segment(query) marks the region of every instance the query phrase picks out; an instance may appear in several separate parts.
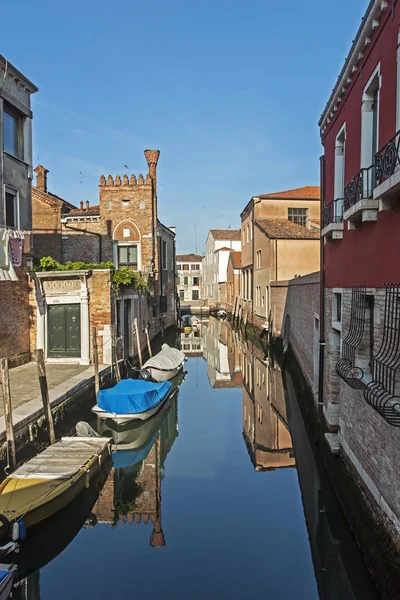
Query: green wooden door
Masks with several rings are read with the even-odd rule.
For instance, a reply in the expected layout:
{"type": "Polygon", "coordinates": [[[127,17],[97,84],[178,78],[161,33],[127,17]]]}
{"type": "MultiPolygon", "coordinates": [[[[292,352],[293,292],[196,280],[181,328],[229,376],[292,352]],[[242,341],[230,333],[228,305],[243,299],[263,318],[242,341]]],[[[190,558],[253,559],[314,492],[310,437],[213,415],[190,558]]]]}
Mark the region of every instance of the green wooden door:
{"type": "Polygon", "coordinates": [[[80,357],[81,353],[81,346],[80,341],[81,337],[80,328],[80,304],[72,304],[70,305],[50,305],[48,308],[48,357],[80,357]]]}

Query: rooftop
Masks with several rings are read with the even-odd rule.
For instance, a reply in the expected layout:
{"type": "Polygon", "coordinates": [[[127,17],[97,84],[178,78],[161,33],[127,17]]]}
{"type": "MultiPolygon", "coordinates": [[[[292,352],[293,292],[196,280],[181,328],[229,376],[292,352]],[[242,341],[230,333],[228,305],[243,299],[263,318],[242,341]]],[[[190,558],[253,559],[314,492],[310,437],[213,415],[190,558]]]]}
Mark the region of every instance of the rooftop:
{"type": "Polygon", "coordinates": [[[238,252],[236,251],[231,253],[231,260],[233,264],[233,268],[236,269],[241,269],[241,252],[238,252]]]}
{"type": "Polygon", "coordinates": [[[87,208],[75,208],[71,210],[68,212],[68,216],[84,216],[88,215],[91,216],[95,216],[100,214],[100,206],[98,205],[93,205],[95,206],[90,206],[87,208]]]}
{"type": "Polygon", "coordinates": [[[320,200],[320,186],[304,186],[304,187],[272,193],[259,195],[259,198],[264,199],[281,199],[283,200],[288,199],[311,200],[320,200]]]}
{"type": "Polygon", "coordinates": [[[213,236],[215,240],[229,240],[240,241],[241,239],[241,234],[240,230],[228,229],[211,229],[210,232],[213,236]]]}
{"type": "Polygon", "coordinates": [[[204,256],[200,255],[191,253],[192,254],[188,254],[176,255],[176,261],[179,262],[201,262],[204,256]]]}
{"type": "Polygon", "coordinates": [[[54,207],[61,207],[62,211],[63,212],[67,213],[71,210],[76,209],[75,205],[72,204],[60,197],[50,192],[46,192],[39,190],[36,186],[32,185],[32,196],[54,207]]]}
{"type": "Polygon", "coordinates": [[[256,221],[256,225],[270,238],[275,239],[320,239],[320,231],[317,229],[309,229],[285,219],[260,219],[256,221]]]}
{"type": "Polygon", "coordinates": [[[227,247],[223,247],[222,248],[218,248],[218,249],[214,251],[216,252],[223,251],[227,251],[231,252],[232,250],[232,248],[227,247]]]}

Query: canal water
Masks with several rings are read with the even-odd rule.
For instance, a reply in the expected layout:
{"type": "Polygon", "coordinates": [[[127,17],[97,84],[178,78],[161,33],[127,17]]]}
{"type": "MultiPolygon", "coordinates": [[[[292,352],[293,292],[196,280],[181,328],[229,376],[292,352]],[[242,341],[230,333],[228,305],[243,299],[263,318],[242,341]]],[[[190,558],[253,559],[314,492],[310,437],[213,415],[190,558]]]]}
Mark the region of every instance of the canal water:
{"type": "Polygon", "coordinates": [[[118,434],[118,451],[99,479],[67,508],[34,532],[20,552],[18,578],[12,598],[36,600],[141,598],[218,599],[266,598],[273,600],[371,600],[377,598],[355,541],[347,526],[315,446],[305,426],[296,391],[296,383],[289,369],[282,372],[277,362],[233,331],[229,323],[211,321],[202,325],[199,331],[181,335],[180,344],[187,355],[186,376],[176,396],[150,421],[118,434]]]}

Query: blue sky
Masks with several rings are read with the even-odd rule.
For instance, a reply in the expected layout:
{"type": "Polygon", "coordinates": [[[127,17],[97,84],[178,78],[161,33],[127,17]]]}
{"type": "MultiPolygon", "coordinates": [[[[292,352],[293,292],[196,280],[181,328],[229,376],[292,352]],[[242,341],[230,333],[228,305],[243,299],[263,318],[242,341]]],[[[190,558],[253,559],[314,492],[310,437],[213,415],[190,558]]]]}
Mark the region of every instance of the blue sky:
{"type": "Polygon", "coordinates": [[[41,163],[50,170],[49,189],[74,203],[87,199],[97,205],[99,174],[123,174],[125,164],[131,173],[147,172],[143,149],[155,147],[161,150],[158,172],[159,217],[166,225],[176,225],[178,253],[195,251],[194,223],[197,231],[197,251],[202,253],[209,228],[239,228],[241,211],[252,195],[319,183],[319,157],[321,150],[317,122],[338,75],[367,5],[367,0],[338,0],[329,3],[318,0],[277,2],[270,0],[203,0],[199,2],[175,0],[153,0],[149,2],[90,0],[62,2],[39,1],[34,4],[25,0],[4,5],[0,25],[1,53],[40,88],[33,99],[34,121],[34,164],[41,163]]]}

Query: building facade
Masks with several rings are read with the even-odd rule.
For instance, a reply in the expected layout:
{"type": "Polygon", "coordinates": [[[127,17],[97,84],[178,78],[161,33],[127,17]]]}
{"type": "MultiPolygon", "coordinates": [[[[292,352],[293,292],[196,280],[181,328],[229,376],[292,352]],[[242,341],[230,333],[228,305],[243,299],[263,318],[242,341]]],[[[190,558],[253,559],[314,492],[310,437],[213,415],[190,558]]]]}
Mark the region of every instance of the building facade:
{"type": "Polygon", "coordinates": [[[324,269],[324,298],[323,315],[325,352],[323,406],[326,422],[333,434],[328,438],[333,451],[340,453],[355,476],[379,527],[388,534],[397,549],[400,542],[400,476],[398,468],[400,441],[400,353],[400,313],[397,256],[400,245],[399,181],[400,177],[398,145],[400,137],[400,13],[391,2],[371,1],[319,123],[324,152],[321,163],[323,209],[324,269]]]}
{"type": "Polygon", "coordinates": [[[279,314],[275,315],[276,332],[280,333],[287,284],[282,287],[275,282],[286,281],[295,276],[312,272],[319,263],[318,257],[319,253],[316,242],[303,244],[303,240],[315,239],[319,238],[320,210],[320,191],[318,186],[306,186],[306,187],[253,197],[241,213],[242,267],[241,298],[251,321],[259,326],[269,319],[274,306],[279,306],[279,314]],[[280,250],[281,260],[278,264],[278,250],[280,250]]]}
{"type": "Polygon", "coordinates": [[[29,295],[27,272],[32,267],[31,240],[32,217],[31,200],[32,158],[32,122],[31,97],[37,90],[36,86],[4,58],[0,54],[0,241],[0,357],[8,358],[12,367],[30,360],[29,328],[30,324],[29,295]]]}
{"type": "Polygon", "coordinates": [[[193,301],[197,301],[202,300],[203,270],[203,256],[195,254],[188,254],[184,255],[177,255],[176,259],[177,267],[177,275],[178,281],[177,286],[179,298],[181,303],[190,303],[193,301]]]}
{"type": "Polygon", "coordinates": [[[226,229],[228,230],[213,229],[209,231],[206,242],[206,253],[203,262],[203,294],[210,306],[217,306],[220,302],[220,285],[226,283],[226,277],[229,254],[231,250],[236,251],[241,251],[241,241],[240,230],[226,229]],[[222,250],[221,254],[218,252],[222,250]]]}
{"type": "Polygon", "coordinates": [[[240,298],[241,266],[241,252],[230,252],[227,269],[226,294],[226,308],[228,312],[232,313],[235,301],[235,298],[240,298]]]}

